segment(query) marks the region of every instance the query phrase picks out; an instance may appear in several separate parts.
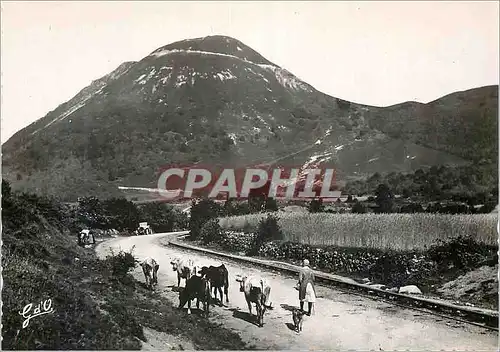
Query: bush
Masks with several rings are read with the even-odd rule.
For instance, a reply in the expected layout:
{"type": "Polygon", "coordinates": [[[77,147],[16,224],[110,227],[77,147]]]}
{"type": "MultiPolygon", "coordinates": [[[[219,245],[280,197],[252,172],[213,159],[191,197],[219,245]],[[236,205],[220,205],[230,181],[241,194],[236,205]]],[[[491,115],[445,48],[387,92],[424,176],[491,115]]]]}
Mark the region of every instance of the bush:
{"type": "Polygon", "coordinates": [[[473,269],[486,257],[494,255],[497,250],[497,246],[486,246],[477,242],[471,237],[460,236],[448,241],[439,240],[438,243],[430,247],[428,252],[429,258],[436,262],[441,268],[445,269],[453,267],[460,270],[473,269]]]}
{"type": "Polygon", "coordinates": [[[250,233],[245,233],[230,231],[223,231],[219,245],[225,250],[235,252],[241,252],[246,253],[250,250],[256,234],[250,233]]]}
{"type": "Polygon", "coordinates": [[[431,276],[436,270],[436,264],[424,254],[420,252],[402,252],[389,251],[380,257],[369,267],[368,274],[372,281],[379,282],[389,286],[399,287],[409,284],[417,284],[422,288],[422,282],[425,278],[431,276]]]}
{"type": "Polygon", "coordinates": [[[322,199],[321,198],[319,199],[313,199],[310,203],[308,209],[310,213],[314,213],[323,212],[324,210],[322,199]]]}
{"type": "Polygon", "coordinates": [[[360,202],[356,201],[358,202],[355,202],[352,208],[352,213],[356,213],[361,214],[368,212],[367,211],[366,207],[360,202]]]}
{"type": "Polygon", "coordinates": [[[278,224],[277,218],[271,214],[268,214],[267,217],[260,222],[259,227],[255,235],[255,237],[249,252],[249,255],[256,255],[259,251],[263,244],[268,241],[277,240],[283,240],[283,234],[278,224]]]}
{"type": "Polygon", "coordinates": [[[219,224],[218,219],[211,219],[205,223],[202,227],[200,231],[200,235],[199,237],[203,242],[204,244],[215,243],[219,243],[221,240],[223,236],[222,234],[222,230],[219,224]]]}
{"type": "Polygon", "coordinates": [[[130,270],[134,269],[136,267],[137,261],[133,254],[132,255],[135,245],[129,252],[125,252],[121,249],[116,255],[112,249],[110,249],[110,253],[103,262],[104,267],[108,269],[112,275],[114,277],[121,281],[126,278],[130,270]]]}
{"type": "Polygon", "coordinates": [[[225,216],[233,216],[246,215],[251,213],[249,205],[247,202],[237,202],[232,199],[229,199],[225,202],[224,207],[224,212],[225,216]]]}

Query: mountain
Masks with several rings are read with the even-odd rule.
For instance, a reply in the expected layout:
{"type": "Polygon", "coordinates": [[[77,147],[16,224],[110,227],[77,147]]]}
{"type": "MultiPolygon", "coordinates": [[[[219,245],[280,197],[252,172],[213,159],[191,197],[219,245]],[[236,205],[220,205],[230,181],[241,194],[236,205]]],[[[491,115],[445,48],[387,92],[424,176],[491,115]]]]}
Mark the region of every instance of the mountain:
{"type": "Polygon", "coordinates": [[[175,163],[196,163],[237,166],[261,164],[274,165],[323,165],[336,168],[339,181],[371,175],[376,172],[411,171],[428,166],[448,164],[463,165],[479,161],[496,163],[498,153],[497,124],[498,86],[485,87],[449,95],[428,104],[410,102],[388,107],[376,107],[358,104],[332,97],[320,92],[236,39],[223,36],[209,36],[176,42],[157,49],[138,62],[126,62],[109,74],[93,82],[73,98],[14,135],[3,146],[3,176],[13,183],[14,188],[56,195],[68,200],[75,200],[78,196],[95,195],[104,197],[124,195],[118,187],[156,188],[159,171],[163,166],[175,163]]]}

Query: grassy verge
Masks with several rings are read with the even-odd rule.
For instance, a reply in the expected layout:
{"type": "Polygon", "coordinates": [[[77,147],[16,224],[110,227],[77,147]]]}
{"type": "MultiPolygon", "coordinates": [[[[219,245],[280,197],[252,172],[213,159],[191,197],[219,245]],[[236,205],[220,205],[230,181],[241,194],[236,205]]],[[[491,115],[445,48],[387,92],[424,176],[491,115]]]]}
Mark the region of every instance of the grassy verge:
{"type": "MultiPolygon", "coordinates": [[[[496,231],[498,216],[494,214],[460,215],[430,214],[339,214],[317,213],[296,213],[274,212],[286,241],[312,245],[397,250],[422,250],[434,242],[459,237],[472,237],[475,241],[489,245],[496,245],[498,238],[496,231]]],[[[266,214],[252,214],[222,218],[218,221],[222,229],[238,231],[255,231],[266,214]]]]}
{"type": "MultiPolygon", "coordinates": [[[[138,350],[145,339],[143,327],[147,327],[171,335],[179,335],[190,341],[195,348],[204,350],[235,349],[246,348],[238,335],[197,316],[188,316],[156,293],[147,290],[127,272],[135,265],[133,255],[121,252],[102,260],[98,259],[92,249],[85,249],[76,245],[76,237],[69,232],[66,225],[67,214],[62,213],[57,204],[43,198],[8,193],[2,188],[2,211],[3,233],[2,261],[3,267],[2,350],[65,350],[69,349],[86,350],[138,350]],[[24,319],[19,313],[28,304],[33,302],[35,308],[38,303],[51,298],[54,312],[32,318],[26,328],[22,327],[24,319]]],[[[177,346],[164,346],[165,349],[175,349],[177,346]]]]}

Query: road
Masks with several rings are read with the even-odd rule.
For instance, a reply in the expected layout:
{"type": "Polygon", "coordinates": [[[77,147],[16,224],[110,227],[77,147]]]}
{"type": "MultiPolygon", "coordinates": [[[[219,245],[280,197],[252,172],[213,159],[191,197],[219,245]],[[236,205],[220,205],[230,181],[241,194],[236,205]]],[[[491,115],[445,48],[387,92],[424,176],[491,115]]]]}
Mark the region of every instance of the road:
{"type": "MultiPolygon", "coordinates": [[[[114,238],[99,245],[97,251],[100,257],[104,257],[110,248],[128,250],[135,246],[134,255],[140,260],[150,255],[159,262],[160,268],[158,274],[159,286],[155,289],[176,305],[178,304],[178,293],[172,290],[172,285],[177,285],[177,277],[169,262],[173,257],[191,257],[198,265],[219,265],[223,261],[228,269],[230,282],[228,307],[214,306],[211,310],[209,319],[237,332],[246,343],[255,346],[259,349],[322,350],[430,350],[450,350],[497,351],[498,333],[468,324],[445,319],[416,311],[393,306],[387,303],[344,293],[334,289],[316,285],[318,298],[315,312],[309,317],[305,317],[302,333],[298,334],[288,328],[292,321],[290,306],[298,307],[298,293],[294,288],[297,278],[235,262],[213,258],[163,245],[177,234],[165,234],[114,238]],[[264,327],[260,328],[249,321],[247,305],[235,279],[237,274],[260,274],[272,282],[271,299],[274,309],[266,312],[264,319],[264,327]]],[[[133,274],[138,280],[145,281],[141,268],[136,268],[133,274]]],[[[183,279],[180,286],[184,286],[183,279]]]]}

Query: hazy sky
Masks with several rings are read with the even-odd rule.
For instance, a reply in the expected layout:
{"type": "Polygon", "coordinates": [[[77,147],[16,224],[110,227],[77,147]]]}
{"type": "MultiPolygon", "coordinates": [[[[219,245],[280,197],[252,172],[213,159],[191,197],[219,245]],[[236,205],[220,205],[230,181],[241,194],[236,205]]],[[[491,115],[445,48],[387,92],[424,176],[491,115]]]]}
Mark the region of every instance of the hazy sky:
{"type": "Polygon", "coordinates": [[[13,134],[71,98],[92,81],[110,72],[124,61],[139,60],[160,46],[179,40],[216,34],[232,36],[259,52],[266,58],[286,69],[324,93],[351,101],[378,106],[390,105],[409,100],[428,102],[455,91],[499,83],[499,2],[433,2],[325,2],[262,2],[172,2],[122,2],[118,1],[106,2],[89,1],[81,2],[12,2],[2,1],[1,68],[2,72],[1,131],[2,143],[13,134]]]}

